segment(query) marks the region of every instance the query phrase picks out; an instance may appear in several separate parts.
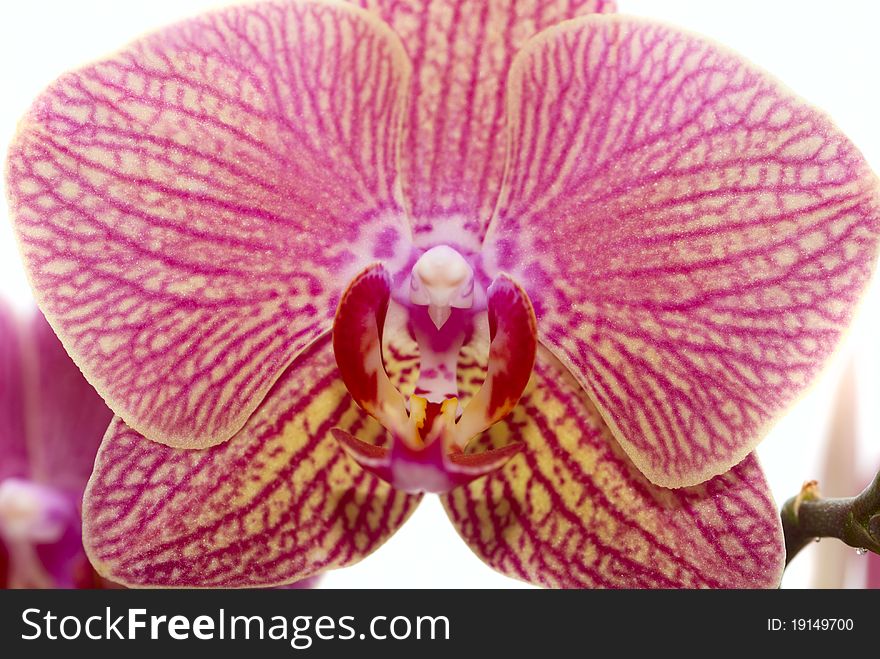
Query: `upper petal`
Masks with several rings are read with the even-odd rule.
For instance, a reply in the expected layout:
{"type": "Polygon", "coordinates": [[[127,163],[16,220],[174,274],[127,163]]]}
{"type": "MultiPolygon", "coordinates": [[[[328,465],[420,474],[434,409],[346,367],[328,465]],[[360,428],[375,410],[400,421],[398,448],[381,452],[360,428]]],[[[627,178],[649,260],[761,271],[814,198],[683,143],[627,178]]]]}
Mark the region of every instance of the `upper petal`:
{"type": "Polygon", "coordinates": [[[399,126],[411,67],[397,37],[377,18],[351,5],[316,2],[276,2],[237,7],[185,22],[137,42],[110,59],[63,77],[39,98],[21,125],[9,154],[8,181],[15,227],[39,303],[71,355],[112,408],[130,425],[150,438],[176,446],[199,447],[222,442],[239,429],[289,362],[330,324],[340,291],[355,272],[378,255],[387,258],[409,232],[400,207],[396,166],[399,126]]]}
{"type": "Polygon", "coordinates": [[[434,231],[445,240],[462,241],[461,226],[481,238],[496,201],[503,173],[505,150],[504,85],[514,56],[529,38],[547,27],[578,15],[614,11],[614,0],[398,0],[353,0],[386,20],[401,37],[415,69],[407,112],[402,163],[405,191],[417,234],[434,231]]]}
{"type": "Polygon", "coordinates": [[[638,20],[616,17],[593,17],[572,21],[543,33],[524,50],[511,71],[509,98],[511,152],[506,187],[485,247],[496,268],[517,274],[535,303],[541,339],[575,374],[632,460],[654,483],[672,487],[696,484],[729,469],[752,450],[773,420],[804,388],[828,356],[848,322],[876,261],[880,216],[877,181],[854,146],[822,115],[737,57],[694,36],[638,20]]]}
{"type": "Polygon", "coordinates": [[[24,390],[25,390],[24,369],[24,362],[18,321],[10,308],[0,299],[0,482],[9,477],[26,477],[28,473],[28,456],[24,390]]]}
{"type": "Polygon", "coordinates": [[[322,571],[356,562],[378,547],[407,519],[421,497],[402,494],[352,462],[329,431],[336,426],[365,437],[384,432],[354,404],[338,377],[328,336],[304,353],[288,368],[240,432],[223,445],[200,450],[181,450],[148,441],[116,418],[104,440],[84,502],[84,540],[91,560],[102,575],[129,586],[226,587],[273,586],[294,582],[322,571]]]}
{"type": "Polygon", "coordinates": [[[513,439],[525,442],[525,449],[495,473],[444,495],[443,502],[454,525],[473,550],[492,567],[504,573],[540,585],[555,587],[658,588],[731,587],[777,587],[784,567],[784,545],[780,518],[756,459],[751,455],[729,472],[693,488],[669,490],[650,484],[622,451],[588,397],[561,365],[546,351],[539,351],[533,383],[513,413],[487,433],[483,441],[505,443],[513,439]]]}

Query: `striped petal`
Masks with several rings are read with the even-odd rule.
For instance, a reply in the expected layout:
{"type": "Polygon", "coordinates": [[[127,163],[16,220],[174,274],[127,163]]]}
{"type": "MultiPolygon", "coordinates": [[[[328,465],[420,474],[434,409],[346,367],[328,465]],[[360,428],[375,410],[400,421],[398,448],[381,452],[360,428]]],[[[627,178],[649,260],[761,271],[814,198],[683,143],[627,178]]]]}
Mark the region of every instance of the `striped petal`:
{"type": "Polygon", "coordinates": [[[526,449],[496,472],[446,495],[442,500],[454,525],[471,548],[492,567],[508,575],[544,586],[621,588],[774,587],[780,582],[784,561],[784,543],[778,513],[756,459],[751,455],[731,471],[696,487],[671,490],[652,485],[623,452],[581,387],[548,352],[539,351],[533,384],[512,414],[491,429],[484,439],[490,446],[516,439],[526,442],[526,449]]]}
{"type": "Polygon", "coordinates": [[[28,473],[28,464],[24,389],[25,385],[23,357],[18,322],[12,310],[0,299],[0,482],[9,477],[26,477],[28,473]]]}
{"type": "Polygon", "coordinates": [[[364,437],[384,431],[356,406],[339,380],[329,338],[324,338],[289,367],[242,430],[222,445],[202,450],[180,450],[147,441],[116,418],[103,443],[84,502],[84,535],[90,559],[102,575],[129,586],[229,587],[276,586],[299,580],[322,571],[356,562],[381,545],[409,516],[420,498],[399,493],[352,462],[329,432],[335,426],[364,437]]]}
{"type": "Polygon", "coordinates": [[[15,226],[39,303],[73,358],[113,409],[132,427],[152,439],[175,446],[195,448],[221,443],[239,430],[283,370],[301,350],[330,326],[339,293],[352,276],[377,255],[389,259],[400,238],[410,235],[400,206],[395,162],[410,65],[398,38],[377,18],[351,5],[311,1],[262,3],[233,8],[182,23],[133,44],[113,58],[65,76],[40,97],[22,123],[10,152],[8,180],[15,226]]]}
{"type": "Polygon", "coordinates": [[[772,422],[808,384],[836,344],[871,273],[880,233],[880,198],[877,181],[854,146],[822,116],[741,59],[694,36],[638,20],[618,17],[587,17],[551,29],[530,43],[515,62],[510,77],[511,149],[506,188],[485,246],[491,263],[521,280],[535,304],[541,340],[572,370],[633,462],[654,483],[670,487],[694,485],[726,471],[749,454],[772,422]]]}
{"type": "Polygon", "coordinates": [[[408,0],[352,0],[386,20],[401,38],[415,68],[407,114],[402,163],[406,195],[414,220],[414,231],[458,243],[466,239],[459,229],[464,228],[475,236],[482,236],[496,200],[503,172],[505,148],[504,130],[505,122],[504,99],[505,82],[514,56],[532,35],[561,21],[583,14],[614,11],[614,0],[408,0]]]}

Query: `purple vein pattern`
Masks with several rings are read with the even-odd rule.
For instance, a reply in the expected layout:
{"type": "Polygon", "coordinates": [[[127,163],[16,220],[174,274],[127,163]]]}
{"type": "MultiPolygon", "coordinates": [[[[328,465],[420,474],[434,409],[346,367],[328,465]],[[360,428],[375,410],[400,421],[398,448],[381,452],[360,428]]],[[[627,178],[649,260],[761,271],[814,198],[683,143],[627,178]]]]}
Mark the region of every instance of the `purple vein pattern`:
{"type": "Polygon", "coordinates": [[[358,561],[382,544],[413,512],[421,497],[400,493],[353,462],[329,432],[335,426],[374,442],[384,432],[379,424],[359,411],[338,376],[329,337],[322,337],[283,374],[241,431],[219,447],[185,451],[148,441],[116,418],[102,446],[86,494],[84,537],[89,556],[98,571],[125,585],[155,584],[192,587],[254,587],[282,585],[358,561]]]}
{"type": "MultiPolygon", "coordinates": [[[[85,500],[87,549],[101,574],[128,585],[274,586],[357,561],[384,542],[419,503],[356,466],[331,435],[334,427],[381,446],[386,433],[353,402],[341,381],[328,334],[340,295],[357,273],[380,260],[397,287],[424,248],[446,243],[462,249],[483,284],[505,274],[524,287],[534,305],[542,347],[532,383],[520,406],[465,451],[521,440],[528,448],[496,473],[443,498],[454,524],[480,557],[507,574],[550,586],[775,586],[782,571],[782,536],[776,511],[752,450],[772,420],[805,387],[837,340],[876,261],[880,211],[877,182],[854,147],[821,115],[741,60],[695,37],[640,21],[596,14],[615,9],[605,0],[360,0],[348,3],[278,0],[219,11],[146,37],[110,59],[62,78],[34,104],[11,148],[8,179],[15,226],[41,306],[73,357],[118,415],[105,438],[85,500]]],[[[400,326],[384,336],[389,379],[410,394],[419,377],[419,353],[400,326]]],[[[488,345],[461,361],[457,375],[465,404],[485,378],[488,345]]]]}
{"type": "Polygon", "coordinates": [[[368,13],[343,5],[267,3],[217,13],[179,25],[134,44],[111,59],[61,78],[34,104],[11,148],[8,180],[16,227],[39,303],[75,360],[113,409],[133,427],[156,440],[185,448],[221,443],[239,429],[293,357],[329,327],[339,292],[368,259],[377,240],[386,247],[408,231],[398,198],[395,165],[403,100],[411,67],[396,35],[368,13]]]}
{"type": "Polygon", "coordinates": [[[654,483],[675,488],[702,482],[740,462],[756,444],[770,423],[806,386],[837,342],[876,262],[880,211],[877,181],[856,149],[826,119],[736,57],[691,36],[659,26],[620,17],[582,18],[547,31],[520,54],[509,79],[510,151],[505,189],[485,246],[498,268],[521,278],[535,303],[541,340],[576,375],[637,467],[654,483]]]}
{"type": "Polygon", "coordinates": [[[568,588],[675,588],[776,587],[783,571],[782,531],[778,513],[755,457],[751,455],[729,472],[696,487],[670,490],[652,485],[626,457],[584,391],[550,354],[540,351],[533,383],[513,413],[487,433],[487,441],[524,441],[528,448],[492,475],[457,489],[442,498],[451,520],[473,551],[491,566],[507,575],[545,586],[568,588]]]}
{"type": "Polygon", "coordinates": [[[414,66],[401,155],[402,175],[417,241],[421,235],[451,237],[462,228],[482,238],[498,195],[504,167],[506,110],[505,106],[506,78],[515,55],[534,34],[563,20],[598,12],[614,12],[614,0],[353,0],[384,19],[400,37],[414,66]]]}

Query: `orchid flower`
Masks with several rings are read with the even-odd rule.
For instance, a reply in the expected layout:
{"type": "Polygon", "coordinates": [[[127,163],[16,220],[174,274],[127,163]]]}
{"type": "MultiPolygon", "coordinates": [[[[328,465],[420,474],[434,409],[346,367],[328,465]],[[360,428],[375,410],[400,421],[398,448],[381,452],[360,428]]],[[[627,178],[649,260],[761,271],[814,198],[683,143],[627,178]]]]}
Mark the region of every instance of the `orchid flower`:
{"type": "Polygon", "coordinates": [[[0,304],[0,588],[68,588],[106,585],[95,575],[85,555],[81,538],[80,503],[102,437],[112,418],[112,413],[69,358],[42,315],[35,312],[26,324],[20,323],[4,305],[0,304]]]}
{"type": "Polygon", "coordinates": [[[130,586],[273,586],[358,561],[403,525],[426,491],[439,493],[455,529],[486,563],[508,575],[555,587],[773,587],[780,581],[784,558],[780,519],[753,450],[773,421],[809,383],[839,340],[876,260],[880,215],[877,181],[856,148],[823,116],[748,63],[699,37],[643,20],[614,15],[607,0],[365,0],[350,2],[304,1],[254,3],[198,17],[142,39],[111,58],[62,77],[39,98],[21,124],[8,158],[8,180],[14,224],[37,300],[70,354],[116,414],[100,450],[84,502],[85,545],[98,572],[130,586]]]}

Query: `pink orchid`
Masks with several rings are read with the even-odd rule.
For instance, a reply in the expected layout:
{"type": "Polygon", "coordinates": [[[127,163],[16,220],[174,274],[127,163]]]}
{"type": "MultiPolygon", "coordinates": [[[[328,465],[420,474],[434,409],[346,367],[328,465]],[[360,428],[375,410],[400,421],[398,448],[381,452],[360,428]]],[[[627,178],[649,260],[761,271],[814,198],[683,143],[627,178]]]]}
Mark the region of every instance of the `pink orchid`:
{"type": "Polygon", "coordinates": [[[877,181],[856,149],[826,118],[740,58],[692,35],[646,21],[612,15],[610,1],[363,0],[356,2],[268,2],[214,12],[144,38],[109,59],[61,78],[32,106],[10,150],[8,176],[14,223],[38,301],[71,355],[117,415],[104,439],[85,499],[86,548],[98,572],[128,585],[272,586],[358,561],[380,545],[412,514],[424,491],[440,492],[454,527],[483,560],[505,573],[538,584],[567,587],[776,587],[784,562],[781,524],[752,448],[822,366],[846,325],[876,261],[880,218],[877,181]]]}
{"type": "Polygon", "coordinates": [[[0,587],[57,588],[92,587],[104,585],[91,568],[84,552],[81,535],[80,501],[102,438],[113,415],[69,358],[42,315],[35,312],[26,324],[20,323],[4,305],[0,304],[0,587]]]}

